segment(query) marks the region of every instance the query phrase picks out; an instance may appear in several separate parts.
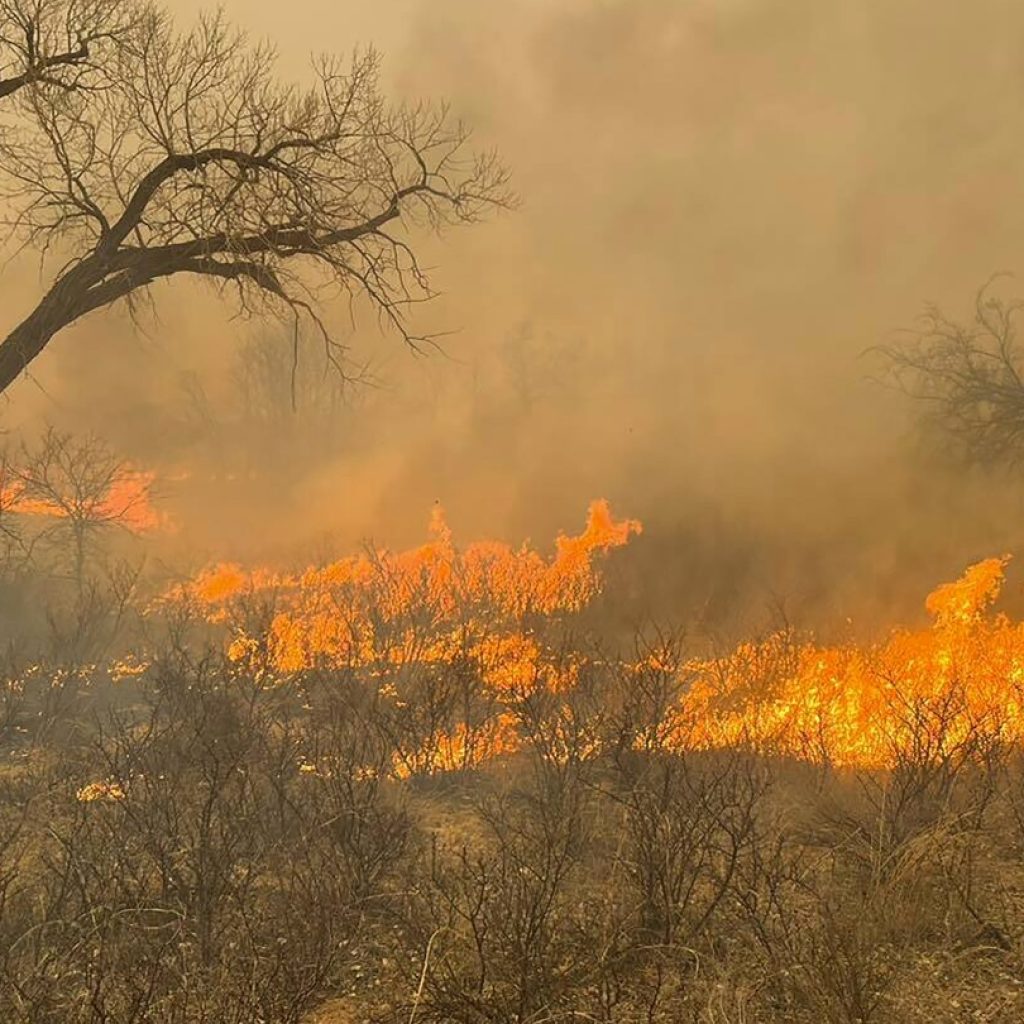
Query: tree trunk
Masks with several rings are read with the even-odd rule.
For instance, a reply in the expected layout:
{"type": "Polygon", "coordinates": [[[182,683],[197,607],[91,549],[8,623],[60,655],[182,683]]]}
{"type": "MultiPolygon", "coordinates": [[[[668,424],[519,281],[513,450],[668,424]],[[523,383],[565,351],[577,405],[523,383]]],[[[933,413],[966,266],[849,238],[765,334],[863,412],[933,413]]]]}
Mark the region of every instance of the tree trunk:
{"type": "Polygon", "coordinates": [[[47,317],[41,315],[41,306],[10,333],[0,345],[0,392],[6,390],[26,369],[28,365],[43,349],[61,325],[55,324],[49,326],[47,317]]]}
{"type": "Polygon", "coordinates": [[[91,307],[82,301],[87,289],[91,268],[83,263],[72,269],[57,281],[31,314],[9,333],[0,344],[0,393],[4,392],[27,368],[30,363],[40,354],[55,334],[73,322],[91,307]]]}

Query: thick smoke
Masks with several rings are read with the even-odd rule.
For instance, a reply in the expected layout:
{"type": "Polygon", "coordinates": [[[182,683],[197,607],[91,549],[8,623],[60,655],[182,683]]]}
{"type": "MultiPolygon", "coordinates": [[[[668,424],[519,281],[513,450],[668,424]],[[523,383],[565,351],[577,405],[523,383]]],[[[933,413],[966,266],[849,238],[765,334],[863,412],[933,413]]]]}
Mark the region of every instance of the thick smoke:
{"type": "MultiPolygon", "coordinates": [[[[213,297],[176,284],[157,293],[159,317],[142,340],[120,315],[97,316],[53,343],[31,382],[14,389],[5,417],[13,428],[44,418],[103,433],[134,458],[166,469],[169,502],[194,548],[219,557],[302,557],[325,539],[348,548],[364,537],[398,545],[420,537],[432,502],[442,501],[457,534],[545,539],[579,523],[589,498],[606,495],[618,512],[645,520],[645,535],[617,564],[631,616],[701,613],[712,625],[779,598],[788,612],[817,622],[900,613],[968,561],[1021,546],[1021,489],[1012,479],[965,478],[915,445],[905,398],[873,380],[881,365],[869,352],[932,300],[958,316],[993,270],[1019,270],[1024,221],[1021,192],[1024,7],[1006,0],[978,0],[967,19],[957,0],[893,0],[857,5],[838,0],[391,1],[237,0],[225,6],[236,22],[279,40],[284,70],[300,75],[306,51],[376,42],[383,50],[396,97],[445,96],[509,162],[524,204],[486,225],[424,242],[442,296],[419,319],[425,329],[455,329],[438,352],[415,357],[362,318],[351,338],[353,366],[369,362],[375,386],[353,386],[340,407],[317,382],[316,349],[304,345],[311,398],[288,429],[289,403],[256,413],[238,367],[270,339],[290,354],[289,333],[267,325],[231,322],[213,297]]],[[[4,287],[33,288],[30,266],[17,264],[4,287]]],[[[202,5],[178,0],[183,19],[202,5]]],[[[338,308],[332,318],[344,333],[348,314],[338,308]]]]}

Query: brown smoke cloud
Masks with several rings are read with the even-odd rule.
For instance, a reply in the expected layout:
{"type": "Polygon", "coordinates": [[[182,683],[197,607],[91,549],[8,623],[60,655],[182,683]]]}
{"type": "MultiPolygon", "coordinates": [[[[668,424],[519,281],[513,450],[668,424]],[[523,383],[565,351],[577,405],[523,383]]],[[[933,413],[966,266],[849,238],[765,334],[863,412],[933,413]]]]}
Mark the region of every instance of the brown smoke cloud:
{"type": "MultiPolygon", "coordinates": [[[[445,96],[510,163],[524,206],[488,224],[423,243],[443,294],[419,321],[424,328],[458,328],[438,353],[418,359],[365,323],[351,340],[355,357],[373,357],[382,387],[355,391],[336,438],[281,486],[178,488],[179,511],[200,548],[250,557],[331,534],[346,546],[367,535],[396,545],[419,537],[432,501],[442,501],[458,534],[547,539],[557,528],[573,528],[593,495],[648,524],[623,582],[635,612],[703,609],[714,619],[777,592],[821,618],[904,604],[975,558],[1021,546],[1021,490],[1012,480],[967,479],[926,458],[911,442],[906,401],[870,379],[878,363],[863,355],[932,300],[959,314],[994,270],[1019,271],[1024,224],[1021,190],[1024,8],[1008,0],[977,0],[968,19],[957,0],[689,0],[509,0],[234,1],[225,6],[236,22],[279,41],[284,69],[299,74],[306,51],[374,42],[383,49],[396,96],[445,96]]],[[[99,316],[54,342],[33,384],[15,389],[5,418],[23,424],[41,416],[102,431],[140,460],[178,466],[210,455],[188,444],[188,381],[199,379],[212,410],[230,406],[232,360],[258,325],[230,323],[213,298],[175,285],[158,295],[161,319],[141,341],[120,315],[99,316]]],[[[4,279],[32,289],[29,267],[20,265],[4,279]]],[[[183,18],[202,5],[176,0],[183,18]]]]}

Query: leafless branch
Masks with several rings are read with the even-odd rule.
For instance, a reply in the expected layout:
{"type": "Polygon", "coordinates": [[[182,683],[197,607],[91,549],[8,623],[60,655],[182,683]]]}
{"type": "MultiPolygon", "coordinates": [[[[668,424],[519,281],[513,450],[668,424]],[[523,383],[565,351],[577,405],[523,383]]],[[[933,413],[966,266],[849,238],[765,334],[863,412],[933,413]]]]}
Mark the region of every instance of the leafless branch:
{"type": "Polygon", "coordinates": [[[71,253],[36,309],[0,345],[0,390],[8,386],[61,329],[92,311],[137,295],[154,283],[183,273],[232,284],[240,312],[307,316],[329,336],[317,311],[320,284],[333,284],[353,300],[369,300],[385,324],[414,346],[419,339],[408,325],[408,311],[433,294],[408,233],[417,225],[435,230],[478,220],[489,209],[513,203],[505,170],[493,154],[468,154],[469,131],[441,106],[390,107],[378,88],[379,58],[373,51],[356,52],[349,61],[320,60],[309,87],[280,85],[274,74],[274,53],[265,45],[252,45],[219,16],[205,18],[183,35],[159,12],[146,11],[119,37],[105,89],[92,92],[36,90],[24,101],[30,116],[9,134],[5,172],[7,197],[15,212],[8,223],[15,236],[41,251],[71,253]]]}
{"type": "Polygon", "coordinates": [[[907,342],[883,349],[896,382],[923,407],[925,422],[972,462],[1018,464],[1024,459],[1024,380],[1015,323],[1023,305],[990,296],[987,285],[977,296],[973,318],[967,324],[954,321],[934,307],[926,311],[921,329],[912,333],[907,342]]]}

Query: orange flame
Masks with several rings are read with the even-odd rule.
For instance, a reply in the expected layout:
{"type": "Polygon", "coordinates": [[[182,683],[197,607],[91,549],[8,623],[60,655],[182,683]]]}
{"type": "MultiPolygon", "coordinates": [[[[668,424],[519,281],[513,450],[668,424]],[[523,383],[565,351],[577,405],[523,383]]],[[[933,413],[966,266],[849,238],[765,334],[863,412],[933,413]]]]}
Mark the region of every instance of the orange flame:
{"type": "Polygon", "coordinates": [[[1008,558],[992,558],[969,567],[960,580],[940,586],[927,598],[926,608],[935,620],[930,628],[917,631],[894,629],[881,641],[863,648],[850,644],[824,648],[782,632],[760,642],[743,644],[725,658],[692,662],[686,667],[695,677],[679,713],[681,744],[710,747],[741,743],[819,761],[868,767],[889,767],[908,750],[928,747],[936,758],[948,756],[982,740],[1024,742],[1024,626],[990,610],[1002,587],[1008,558]]]}
{"type": "MultiPolygon", "coordinates": [[[[118,474],[105,494],[81,510],[93,521],[119,524],[134,533],[141,534],[169,528],[170,522],[167,516],[156,509],[152,503],[152,490],[155,479],[153,472],[126,467],[118,474]]],[[[21,515],[55,518],[70,518],[72,509],[55,500],[36,498],[26,495],[24,485],[19,481],[12,481],[0,488],[0,509],[21,515]]]]}
{"type": "Polygon", "coordinates": [[[605,500],[591,503],[582,534],[557,538],[554,557],[546,559],[525,544],[518,548],[483,540],[458,549],[440,507],[433,509],[429,542],[407,552],[373,551],[292,575],[228,564],[216,565],[167,595],[169,600],[193,602],[209,622],[235,623],[227,654],[237,662],[266,658],[277,672],[292,673],[319,667],[359,667],[380,681],[380,696],[398,709],[405,708],[389,678],[401,666],[453,665],[461,659],[474,663],[485,688],[499,701],[494,714],[478,724],[459,723],[434,735],[426,747],[398,752],[393,769],[398,776],[468,767],[518,747],[515,719],[501,705],[543,688],[555,693],[574,684],[575,667],[551,656],[532,624],[578,611],[599,592],[601,580],[594,558],[625,543],[642,528],[636,520],[615,521],[605,500]],[[273,608],[263,630],[237,624],[238,603],[261,598],[273,608]]]}
{"type": "Polygon", "coordinates": [[[458,550],[439,506],[433,510],[429,542],[410,551],[395,553],[386,550],[350,557],[291,576],[260,569],[247,571],[232,563],[212,567],[172,596],[193,599],[211,621],[225,621],[235,600],[262,594],[272,599],[276,610],[265,637],[255,638],[239,632],[231,648],[239,658],[257,641],[264,643],[277,670],[289,673],[319,666],[367,665],[379,662],[444,661],[470,645],[473,653],[492,668],[498,689],[536,678],[538,651],[528,632],[509,632],[507,624],[533,615],[548,616],[580,610],[597,592],[601,583],[594,566],[594,555],[628,543],[629,536],[642,530],[638,521],[615,521],[605,500],[591,503],[585,530],[579,536],[557,538],[555,556],[549,561],[525,545],[516,550],[499,542],[480,541],[458,550]]]}
{"type": "MultiPolygon", "coordinates": [[[[512,714],[519,700],[540,690],[554,696],[576,687],[587,656],[553,657],[537,627],[540,621],[579,612],[602,586],[596,556],[624,544],[642,528],[633,520],[615,521],[605,501],[595,501],[579,536],[560,536],[549,560],[530,548],[483,541],[457,548],[440,507],[434,510],[428,543],[406,552],[375,551],[290,575],[226,564],[208,570],[170,596],[194,602],[209,621],[233,624],[229,655],[238,662],[260,657],[277,672],[292,673],[319,667],[358,667],[379,679],[381,696],[404,708],[389,680],[393,669],[414,664],[448,666],[469,658],[496,704],[488,722],[455,726],[424,749],[400,754],[394,770],[399,774],[464,767],[517,748],[521,741],[512,714]],[[239,599],[256,596],[268,601],[271,611],[262,630],[237,624],[239,599]]],[[[925,749],[932,758],[956,756],[983,740],[1024,743],[1024,626],[991,609],[1003,586],[1008,557],[989,559],[969,567],[959,581],[938,586],[925,602],[933,624],[920,630],[894,629],[873,644],[821,645],[787,631],[741,644],[727,656],[677,663],[658,652],[625,669],[627,673],[660,673],[679,682],[683,695],[656,729],[660,743],[678,750],[738,745],[836,765],[887,768],[912,749],[925,749]]]]}

